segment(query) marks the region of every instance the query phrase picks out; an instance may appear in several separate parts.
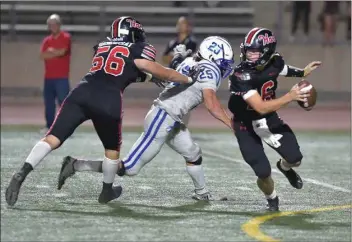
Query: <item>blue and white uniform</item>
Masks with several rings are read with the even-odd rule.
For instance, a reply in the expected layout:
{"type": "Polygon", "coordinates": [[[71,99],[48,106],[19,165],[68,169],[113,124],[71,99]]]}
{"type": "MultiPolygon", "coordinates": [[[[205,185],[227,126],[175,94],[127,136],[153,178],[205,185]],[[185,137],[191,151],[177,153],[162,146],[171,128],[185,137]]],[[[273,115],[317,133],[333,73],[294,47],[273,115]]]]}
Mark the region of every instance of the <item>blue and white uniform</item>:
{"type": "MultiPolygon", "coordinates": [[[[188,162],[195,162],[201,157],[201,148],[194,142],[188,129],[182,121],[185,115],[198,106],[203,103],[203,89],[211,89],[216,92],[220,86],[222,81],[228,77],[228,70],[224,70],[216,61],[202,58],[200,61],[196,61],[194,57],[188,57],[178,66],[177,71],[183,74],[187,75],[192,66],[197,65],[202,69],[196,82],[192,84],[185,84],[171,83],[160,93],[158,98],[154,101],[152,106],[145,118],[144,123],[144,131],[123,160],[126,172],[125,175],[136,175],[144,165],[151,161],[159,152],[162,147],[165,143],[171,148],[181,155],[188,162]]],[[[225,43],[222,38],[216,36],[205,39],[200,46],[199,52],[201,56],[205,55],[210,56],[209,52],[214,55],[214,46],[219,48],[215,50],[216,54],[221,55],[221,60],[227,60],[227,64],[232,66],[233,62],[233,53],[231,47],[225,39],[225,43]],[[215,46],[215,42],[221,44],[215,46]],[[205,49],[202,53],[202,48],[205,49]]]]}

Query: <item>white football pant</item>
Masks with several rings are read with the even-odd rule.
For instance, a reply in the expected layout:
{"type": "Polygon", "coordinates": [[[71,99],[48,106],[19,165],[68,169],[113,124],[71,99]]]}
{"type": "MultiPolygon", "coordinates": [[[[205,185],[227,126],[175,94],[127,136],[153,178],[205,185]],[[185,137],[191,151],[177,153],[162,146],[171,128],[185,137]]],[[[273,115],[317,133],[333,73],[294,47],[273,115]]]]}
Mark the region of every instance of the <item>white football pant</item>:
{"type": "Polygon", "coordinates": [[[183,156],[186,162],[195,162],[201,157],[201,148],[193,140],[189,131],[185,125],[181,124],[170,117],[166,111],[156,106],[152,106],[145,118],[144,125],[144,131],[123,160],[126,171],[125,174],[130,176],[138,174],[141,168],[153,159],[159,152],[162,147],[165,143],[182,156],[183,156]]]}

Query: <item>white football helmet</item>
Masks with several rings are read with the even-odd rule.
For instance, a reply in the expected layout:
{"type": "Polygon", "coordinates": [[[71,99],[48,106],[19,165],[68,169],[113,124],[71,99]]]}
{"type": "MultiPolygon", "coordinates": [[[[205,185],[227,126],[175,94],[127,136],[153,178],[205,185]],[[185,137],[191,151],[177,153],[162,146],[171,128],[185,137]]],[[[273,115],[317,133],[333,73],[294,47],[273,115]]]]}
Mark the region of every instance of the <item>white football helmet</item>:
{"type": "Polygon", "coordinates": [[[221,37],[217,36],[210,36],[203,40],[201,43],[197,54],[200,58],[208,60],[215,63],[218,66],[222,73],[222,78],[227,78],[233,69],[234,61],[234,54],[231,46],[227,40],[221,37]]]}

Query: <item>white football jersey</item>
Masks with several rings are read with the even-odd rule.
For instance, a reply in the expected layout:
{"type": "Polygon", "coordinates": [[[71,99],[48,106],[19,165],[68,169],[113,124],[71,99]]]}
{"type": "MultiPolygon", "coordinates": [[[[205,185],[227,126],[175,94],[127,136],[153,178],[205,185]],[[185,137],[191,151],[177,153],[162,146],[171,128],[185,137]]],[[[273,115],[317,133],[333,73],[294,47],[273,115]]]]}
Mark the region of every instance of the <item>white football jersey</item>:
{"type": "Polygon", "coordinates": [[[192,57],[188,57],[180,64],[176,70],[182,74],[187,75],[191,67],[198,64],[201,69],[197,82],[193,84],[187,84],[171,83],[165,87],[165,89],[160,93],[158,98],[154,101],[154,105],[158,106],[166,111],[175,121],[181,122],[184,116],[203,102],[203,89],[210,89],[217,91],[220,85],[221,85],[222,77],[220,69],[218,68],[216,64],[207,60],[203,60],[196,62],[192,57]]]}

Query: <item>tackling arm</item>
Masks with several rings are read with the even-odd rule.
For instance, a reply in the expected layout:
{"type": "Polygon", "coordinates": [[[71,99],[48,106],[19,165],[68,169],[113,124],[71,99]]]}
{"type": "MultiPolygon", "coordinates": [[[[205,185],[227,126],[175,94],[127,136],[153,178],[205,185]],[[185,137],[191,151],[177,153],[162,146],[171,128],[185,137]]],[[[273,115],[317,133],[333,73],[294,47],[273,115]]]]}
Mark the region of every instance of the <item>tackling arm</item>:
{"type": "Polygon", "coordinates": [[[222,122],[232,130],[232,126],[231,119],[219,101],[214,90],[209,88],[205,88],[207,89],[203,89],[203,93],[204,103],[207,109],[213,117],[214,117],[222,122]]]}
{"type": "MultiPolygon", "coordinates": [[[[163,67],[163,66],[156,62],[154,62],[144,59],[135,59],[134,61],[136,65],[141,71],[149,73],[159,79],[163,80],[167,80],[173,82],[177,82],[183,84],[190,83],[194,82],[192,78],[179,73],[176,71],[172,69],[163,67]]],[[[197,76],[197,73],[195,73],[195,76],[197,76]]]]}

